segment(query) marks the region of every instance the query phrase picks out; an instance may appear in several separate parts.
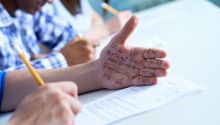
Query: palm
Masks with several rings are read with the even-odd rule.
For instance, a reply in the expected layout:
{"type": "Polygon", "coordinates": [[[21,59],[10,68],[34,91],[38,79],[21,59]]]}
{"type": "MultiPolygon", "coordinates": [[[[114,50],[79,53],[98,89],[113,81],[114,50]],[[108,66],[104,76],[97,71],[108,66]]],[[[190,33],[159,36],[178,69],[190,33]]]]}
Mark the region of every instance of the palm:
{"type": "Polygon", "coordinates": [[[136,17],[132,17],[127,23],[120,33],[117,34],[111,41],[103,50],[101,53],[99,61],[101,66],[99,71],[100,75],[99,76],[101,80],[105,83],[104,86],[105,88],[116,89],[126,87],[133,85],[148,85],[155,84],[157,80],[156,77],[163,76],[167,75],[166,74],[166,70],[169,66],[167,62],[162,60],[156,59],[158,58],[162,58],[166,55],[164,51],[154,49],[136,48],[127,48],[124,46],[125,42],[128,37],[136,27],[137,21],[136,17]]]}

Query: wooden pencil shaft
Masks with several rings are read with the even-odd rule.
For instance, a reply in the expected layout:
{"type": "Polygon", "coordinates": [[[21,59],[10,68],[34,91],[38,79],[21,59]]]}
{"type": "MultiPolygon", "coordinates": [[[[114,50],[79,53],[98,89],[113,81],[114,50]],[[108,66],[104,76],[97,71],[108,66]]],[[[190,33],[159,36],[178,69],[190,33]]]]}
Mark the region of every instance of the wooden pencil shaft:
{"type": "Polygon", "coordinates": [[[28,60],[26,59],[24,54],[23,53],[19,53],[19,56],[24,63],[27,67],[29,71],[32,75],[33,77],[36,81],[38,85],[39,86],[43,86],[45,84],[41,77],[40,76],[37,72],[32,66],[28,60]]]}

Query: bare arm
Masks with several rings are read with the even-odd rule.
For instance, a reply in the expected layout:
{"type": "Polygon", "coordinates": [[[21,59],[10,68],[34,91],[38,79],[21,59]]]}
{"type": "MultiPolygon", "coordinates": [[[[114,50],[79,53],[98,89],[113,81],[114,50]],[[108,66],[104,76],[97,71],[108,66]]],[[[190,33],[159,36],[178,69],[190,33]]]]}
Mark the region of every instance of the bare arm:
{"type": "MultiPolygon", "coordinates": [[[[58,81],[72,81],[76,83],[77,83],[78,89],[79,94],[87,92],[102,89],[101,84],[97,79],[96,68],[97,66],[95,65],[96,61],[93,62],[91,62],[84,64],[71,67],[59,69],[39,70],[38,71],[40,75],[46,83],[58,81]]],[[[14,71],[8,72],[8,74],[6,78],[5,85],[3,100],[1,108],[1,111],[7,111],[15,109],[15,108],[21,101],[21,100],[32,92],[37,88],[36,84],[34,80],[28,71],[24,70],[19,70],[21,71],[14,71]]]]}

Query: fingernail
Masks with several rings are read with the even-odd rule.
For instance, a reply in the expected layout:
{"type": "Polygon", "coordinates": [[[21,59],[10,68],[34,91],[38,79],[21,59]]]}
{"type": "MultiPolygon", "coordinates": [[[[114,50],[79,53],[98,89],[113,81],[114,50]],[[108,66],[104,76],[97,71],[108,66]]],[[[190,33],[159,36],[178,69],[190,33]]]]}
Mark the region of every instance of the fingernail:
{"type": "Polygon", "coordinates": [[[151,78],[150,81],[152,85],[155,85],[157,82],[157,78],[151,78]]]}
{"type": "Polygon", "coordinates": [[[170,66],[169,62],[165,61],[162,63],[162,67],[166,69],[168,69],[170,66]]]}

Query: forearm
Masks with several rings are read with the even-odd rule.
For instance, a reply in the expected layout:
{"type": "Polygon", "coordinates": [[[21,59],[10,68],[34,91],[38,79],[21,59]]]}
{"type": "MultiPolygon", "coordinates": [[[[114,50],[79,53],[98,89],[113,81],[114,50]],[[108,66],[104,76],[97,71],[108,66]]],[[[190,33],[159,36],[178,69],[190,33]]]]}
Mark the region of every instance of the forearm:
{"type": "Polygon", "coordinates": [[[60,69],[56,69],[48,70],[47,72],[43,71],[40,71],[40,74],[45,81],[45,82],[50,83],[48,82],[66,81],[72,81],[76,83],[78,87],[78,90],[79,94],[80,94],[96,90],[102,89],[100,81],[98,80],[97,71],[97,60],[95,61],[90,62],[82,64],[81,64],[74,66],[60,69]]]}
{"type": "MultiPolygon", "coordinates": [[[[46,83],[48,83],[60,81],[72,81],[76,83],[78,87],[78,91],[80,94],[96,90],[102,89],[101,83],[98,79],[97,74],[97,66],[96,61],[95,61],[75,66],[66,68],[58,69],[42,70],[38,70],[38,71],[40,75],[46,83]]],[[[37,88],[37,86],[34,79],[33,78],[27,70],[22,70],[18,71],[14,71],[8,72],[8,74],[5,81],[5,86],[2,104],[1,109],[1,111],[7,111],[15,109],[17,105],[21,102],[21,100],[32,92],[37,88]]]]}

